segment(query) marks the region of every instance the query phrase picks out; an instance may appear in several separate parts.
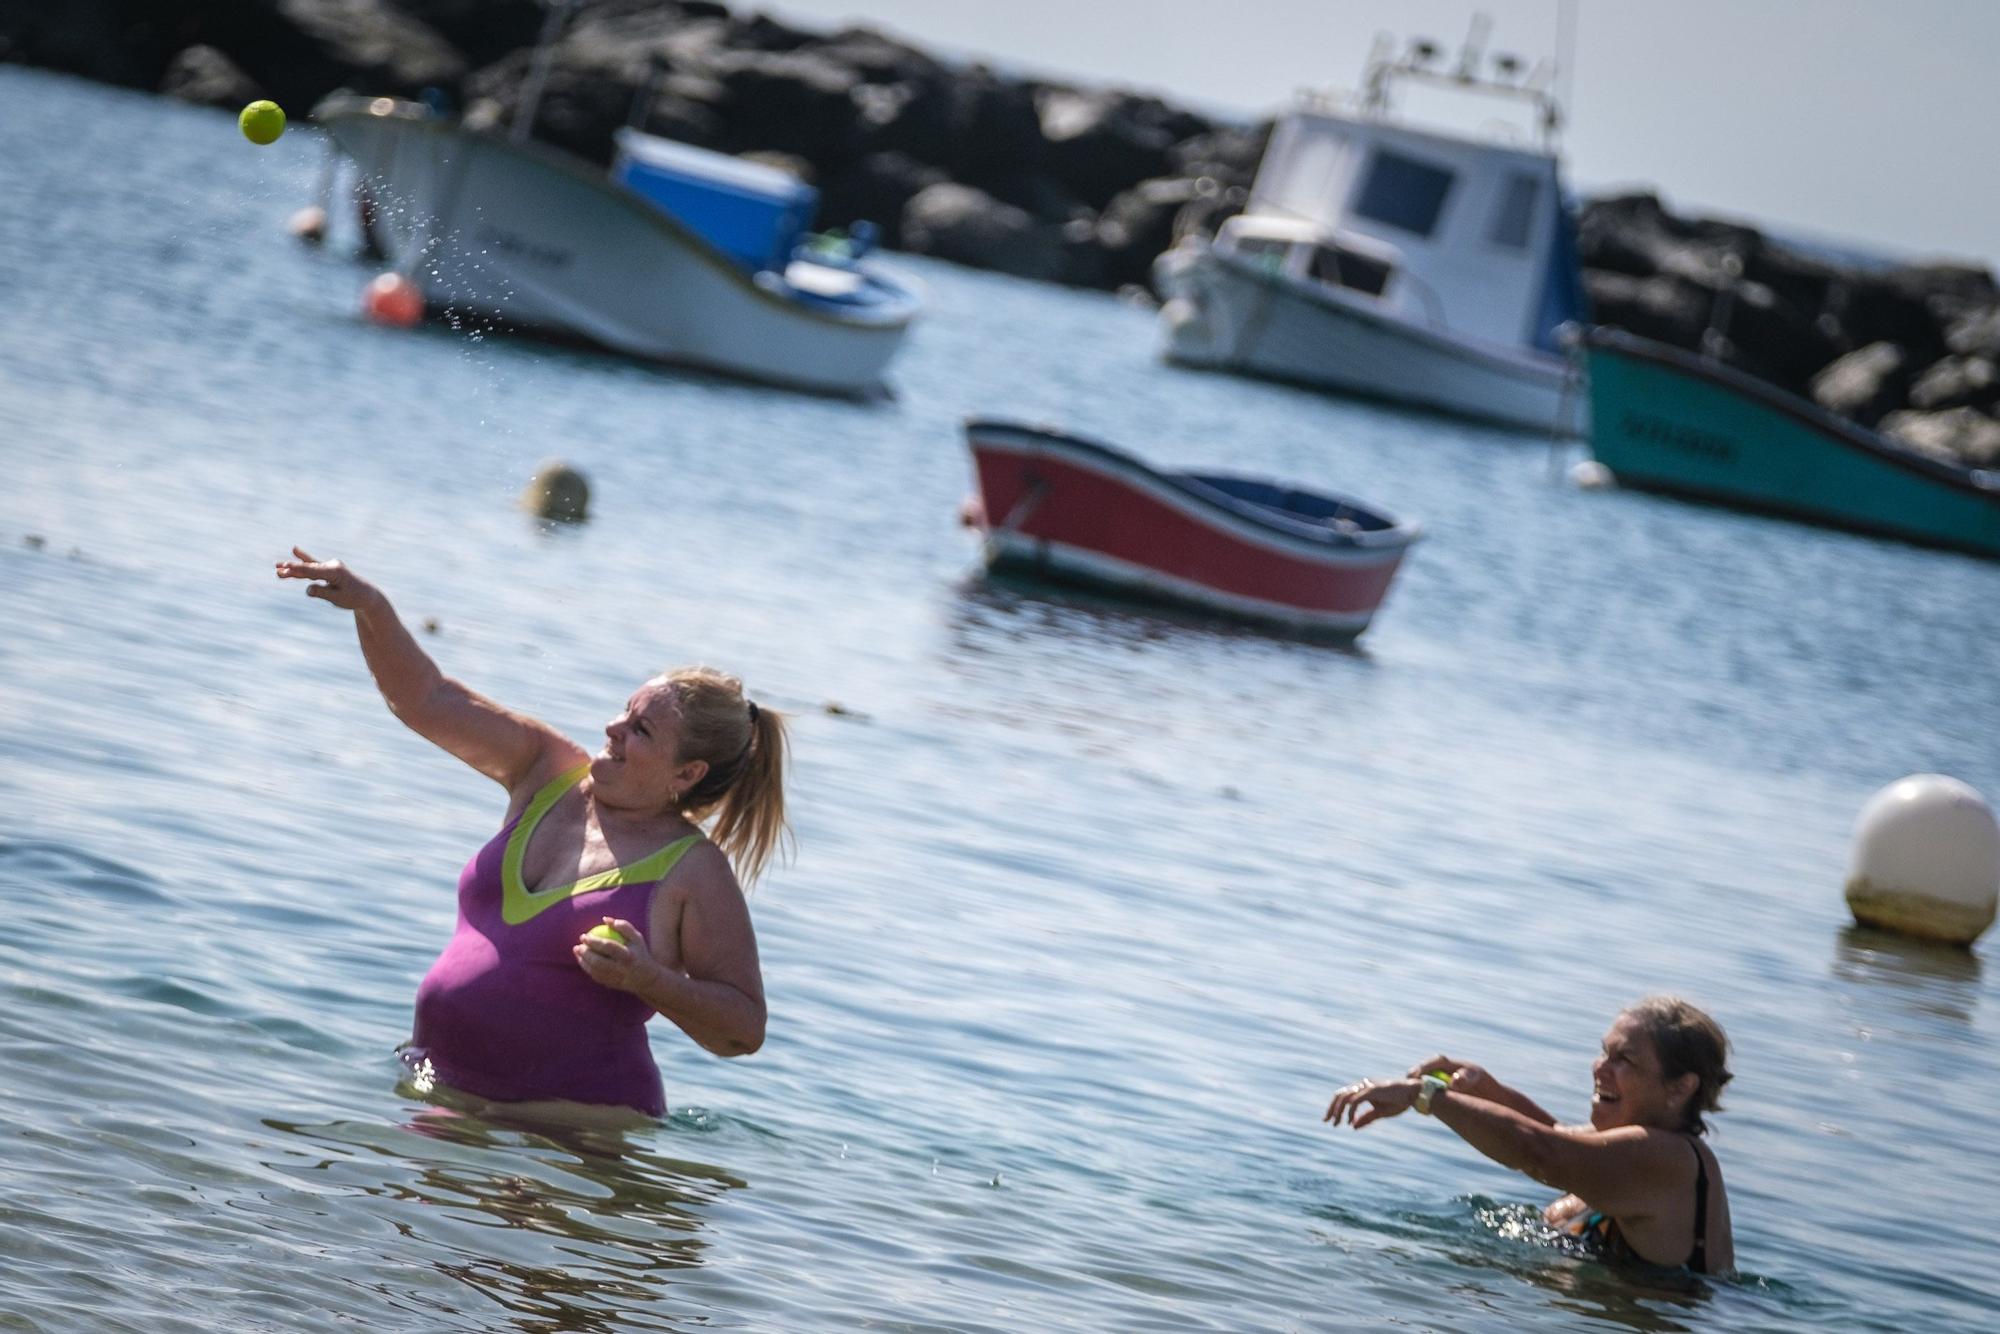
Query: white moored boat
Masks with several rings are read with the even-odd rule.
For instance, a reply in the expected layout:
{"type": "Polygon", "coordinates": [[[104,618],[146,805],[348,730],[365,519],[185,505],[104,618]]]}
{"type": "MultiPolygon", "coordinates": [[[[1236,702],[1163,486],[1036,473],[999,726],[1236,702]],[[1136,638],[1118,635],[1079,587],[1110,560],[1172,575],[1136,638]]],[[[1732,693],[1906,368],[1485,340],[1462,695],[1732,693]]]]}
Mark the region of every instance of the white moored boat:
{"type": "Polygon", "coordinates": [[[416,102],[335,94],[314,110],[314,118],[358,168],[378,201],[376,235],[391,263],[421,286],[428,304],[583,338],[619,351],[821,392],[864,395],[877,390],[920,305],[917,289],[836,248],[803,244],[816,196],[810,187],[778,169],[629,130],[618,133],[619,157],[609,175],[588,162],[520,135],[468,127],[416,102]]]}
{"type": "Polygon", "coordinates": [[[1560,114],[1545,77],[1515,80],[1516,62],[1498,56],[1496,77],[1485,78],[1476,36],[1455,68],[1434,68],[1436,49],[1422,42],[1400,59],[1376,51],[1356,111],[1315,98],[1279,119],[1244,212],[1226,221],[1212,240],[1191,235],[1155,261],[1167,357],[1177,363],[1248,373],[1400,402],[1521,428],[1581,434],[1585,401],[1557,336],[1561,326],[1584,315],[1572,221],[1564,198],[1554,140],[1560,114]],[[1420,129],[1391,117],[1390,92],[1398,81],[1438,84],[1475,95],[1523,100],[1533,108],[1540,140],[1534,147],[1420,129]]]}

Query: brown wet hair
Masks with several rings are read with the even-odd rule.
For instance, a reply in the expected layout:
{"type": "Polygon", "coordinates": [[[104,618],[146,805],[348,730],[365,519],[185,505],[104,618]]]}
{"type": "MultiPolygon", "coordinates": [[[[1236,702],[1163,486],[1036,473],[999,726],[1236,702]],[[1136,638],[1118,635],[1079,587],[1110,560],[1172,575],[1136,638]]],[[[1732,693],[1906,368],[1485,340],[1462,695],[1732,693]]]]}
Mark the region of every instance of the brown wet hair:
{"type": "Polygon", "coordinates": [[[1652,1044],[1664,1077],[1670,1081],[1690,1072],[1697,1077],[1697,1085],[1687,1104],[1683,1130],[1706,1135],[1708,1127],[1703,1114],[1719,1111],[1722,1088],[1734,1078],[1726,1066],[1731,1046],[1722,1028],[1711,1016],[1683,999],[1672,996],[1651,996],[1629,1007],[1622,1014],[1635,1019],[1652,1044]]]}

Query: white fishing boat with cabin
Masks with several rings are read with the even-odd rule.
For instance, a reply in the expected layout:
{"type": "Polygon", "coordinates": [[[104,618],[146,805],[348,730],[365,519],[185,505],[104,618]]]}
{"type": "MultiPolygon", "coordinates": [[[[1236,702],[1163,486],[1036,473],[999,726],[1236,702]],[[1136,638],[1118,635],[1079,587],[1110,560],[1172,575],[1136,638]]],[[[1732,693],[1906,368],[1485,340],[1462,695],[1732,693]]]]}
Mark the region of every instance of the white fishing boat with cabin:
{"type": "Polygon", "coordinates": [[[1484,58],[1482,29],[1477,25],[1455,68],[1440,67],[1436,47],[1420,41],[1399,57],[1377,44],[1355,109],[1312,95],[1277,123],[1244,212],[1225,221],[1212,240],[1189,235],[1155,261],[1167,358],[1176,363],[1246,373],[1429,408],[1503,425],[1565,435],[1582,434],[1586,408],[1574,366],[1559,343],[1558,330],[1585,315],[1572,219],[1563,191],[1556,140],[1561,117],[1548,65],[1524,76],[1512,57],[1484,58]],[[1392,92],[1404,83],[1439,85],[1480,98],[1513,100],[1530,108],[1532,143],[1454,134],[1405,123],[1392,109],[1392,92]]]}
{"type": "Polygon", "coordinates": [[[617,132],[617,158],[609,172],[528,135],[554,41],[567,10],[553,8],[513,126],[476,126],[412,100],[336,93],[316,107],[312,117],[358,168],[374,201],[372,238],[429,306],[589,340],[617,351],[819,392],[863,396],[884,388],[884,374],[922,303],[920,288],[875,266],[863,238],[816,238],[808,232],[818,196],[813,187],[774,167],[627,129],[617,132]]]}

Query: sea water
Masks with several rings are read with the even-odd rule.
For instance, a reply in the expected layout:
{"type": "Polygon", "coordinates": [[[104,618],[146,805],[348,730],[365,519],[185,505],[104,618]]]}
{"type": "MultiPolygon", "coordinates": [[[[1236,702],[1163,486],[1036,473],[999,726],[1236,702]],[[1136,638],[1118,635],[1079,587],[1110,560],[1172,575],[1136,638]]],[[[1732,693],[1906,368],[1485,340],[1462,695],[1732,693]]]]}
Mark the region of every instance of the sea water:
{"type": "Polygon", "coordinates": [[[1132,1329],[1970,1327],[1994,1320],[2000,1176],[1993,948],[1945,952],[1854,929],[1839,900],[1852,817],[1876,787],[1912,771],[1950,772],[2000,798],[2000,709],[1993,686],[2000,566],[1632,494],[1575,491],[1548,442],[1162,365],[1152,315],[1115,300],[904,259],[932,296],[883,402],[825,401],[447,325],[395,332],[363,322],[347,233],[316,253],[283,233],[316,189],[323,148],[308,131],[253,149],[225,115],[7,68],[0,80],[0,1328],[50,1330],[1132,1329]],[[372,689],[347,618],[270,573],[293,543],[377,579],[448,673],[591,744],[637,682],[671,663],[718,663],[793,718],[796,857],[753,896],[772,1017],[762,1052],[724,1063],[655,1024],[672,1116],[611,1140],[443,1115],[397,1081],[413,988],[451,929],[456,870],[501,820],[503,793],[396,725],[372,689]],[[1426,526],[1375,628],[1346,652],[984,579],[956,512],[971,483],[959,424],[974,412],[1062,424],[1170,465],[1220,465],[1356,494],[1426,526]],[[1549,1193],[1413,1115],[1356,1133],[1319,1124],[1334,1087],[1442,1052],[1484,1063],[1567,1118],[1585,1115],[1595,1042],[1621,1004],[1658,990],[1695,998],[1731,1031],[1737,1076],[1716,1123],[1742,1274],[1733,1281],[1639,1281],[1553,1247],[1533,1220],[1549,1193]],[[535,466],[559,455],[591,478],[592,520],[550,532],[514,505],[535,466]]]}

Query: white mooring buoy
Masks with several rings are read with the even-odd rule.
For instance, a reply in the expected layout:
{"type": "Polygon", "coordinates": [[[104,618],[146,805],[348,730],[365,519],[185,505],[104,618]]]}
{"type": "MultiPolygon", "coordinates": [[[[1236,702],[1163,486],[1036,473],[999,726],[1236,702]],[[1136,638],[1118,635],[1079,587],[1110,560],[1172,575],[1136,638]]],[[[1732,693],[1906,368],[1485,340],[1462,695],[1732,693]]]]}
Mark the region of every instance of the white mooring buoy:
{"type": "Polygon", "coordinates": [[[1864,806],[1857,821],[1845,899],[1858,922],[1928,939],[1969,946],[1993,923],[2000,894],[2000,824],[1982,794],[1960,780],[1934,773],[1904,777],[1877,792],[1864,806]]]}
{"type": "Polygon", "coordinates": [[[1569,471],[1570,481],[1579,489],[1591,491],[1613,489],[1617,481],[1608,466],[1594,459],[1582,459],[1573,464],[1569,471]]]}

